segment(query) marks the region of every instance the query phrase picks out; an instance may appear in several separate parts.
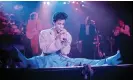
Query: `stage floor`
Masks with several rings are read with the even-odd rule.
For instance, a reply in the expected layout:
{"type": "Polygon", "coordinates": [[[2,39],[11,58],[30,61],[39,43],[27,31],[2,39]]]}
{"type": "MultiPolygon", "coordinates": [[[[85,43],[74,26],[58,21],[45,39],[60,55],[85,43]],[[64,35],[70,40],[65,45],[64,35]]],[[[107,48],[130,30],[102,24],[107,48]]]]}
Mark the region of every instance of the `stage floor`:
{"type": "MultiPolygon", "coordinates": [[[[5,79],[12,80],[84,80],[84,76],[83,72],[85,68],[84,66],[75,66],[71,67],[58,67],[50,68],[34,69],[24,69],[20,68],[14,69],[4,69],[0,68],[0,80],[7,80],[5,79]]],[[[133,75],[132,77],[133,71],[133,65],[131,64],[121,64],[123,65],[111,66],[92,66],[91,69],[93,70],[93,74],[88,73],[88,80],[90,79],[93,80],[133,80],[133,75]]]]}

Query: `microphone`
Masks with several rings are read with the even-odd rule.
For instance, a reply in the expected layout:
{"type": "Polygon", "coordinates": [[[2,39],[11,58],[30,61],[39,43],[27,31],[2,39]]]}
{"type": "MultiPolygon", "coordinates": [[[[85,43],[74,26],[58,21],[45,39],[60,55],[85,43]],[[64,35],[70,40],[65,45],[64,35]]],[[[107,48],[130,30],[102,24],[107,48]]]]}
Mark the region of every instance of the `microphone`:
{"type": "Polygon", "coordinates": [[[67,41],[67,39],[65,38],[63,38],[63,41],[67,41]]]}
{"type": "Polygon", "coordinates": [[[66,33],[64,32],[68,32],[64,29],[59,29],[58,31],[57,29],[57,34],[59,34],[55,37],[58,38],[56,37],[60,36],[60,40],[63,41],[67,41],[67,39],[63,37],[66,35],[62,35],[66,33]]]}
{"type": "Polygon", "coordinates": [[[65,35],[67,31],[65,29],[61,29],[59,34],[61,35],[61,39],[64,43],[65,42],[67,41],[67,37],[66,39],[65,35]]]}

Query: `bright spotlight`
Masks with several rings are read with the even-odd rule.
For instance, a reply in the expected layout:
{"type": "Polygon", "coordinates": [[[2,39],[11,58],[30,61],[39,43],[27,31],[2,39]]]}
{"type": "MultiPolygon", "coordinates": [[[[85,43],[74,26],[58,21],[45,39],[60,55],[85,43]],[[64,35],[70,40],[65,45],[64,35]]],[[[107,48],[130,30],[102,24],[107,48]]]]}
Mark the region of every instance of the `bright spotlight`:
{"type": "Polygon", "coordinates": [[[23,6],[21,5],[15,5],[14,8],[15,10],[19,10],[23,9],[23,6]]]}
{"type": "Polygon", "coordinates": [[[66,4],[66,2],[63,2],[63,4],[66,4]]]}
{"type": "Polygon", "coordinates": [[[82,8],[83,7],[86,5],[82,4],[82,8]]]}
{"type": "Polygon", "coordinates": [[[78,10],[78,8],[75,9],[78,10]]]}
{"type": "Polygon", "coordinates": [[[71,2],[74,4],[75,2],[76,1],[71,2]]]}
{"type": "Polygon", "coordinates": [[[43,4],[46,4],[46,2],[43,2],[43,4]]]}
{"type": "Polygon", "coordinates": [[[50,5],[50,2],[47,2],[47,5],[50,5]]]}

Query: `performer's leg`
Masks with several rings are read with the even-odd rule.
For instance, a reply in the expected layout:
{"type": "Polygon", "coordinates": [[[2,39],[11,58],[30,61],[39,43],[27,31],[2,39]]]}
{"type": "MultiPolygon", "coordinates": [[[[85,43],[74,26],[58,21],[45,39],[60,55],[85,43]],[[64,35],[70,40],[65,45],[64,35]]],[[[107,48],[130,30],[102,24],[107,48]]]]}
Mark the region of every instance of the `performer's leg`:
{"type": "Polygon", "coordinates": [[[114,65],[116,65],[122,63],[122,60],[119,60],[121,57],[120,51],[117,51],[117,54],[114,55],[107,58],[106,61],[107,59],[107,64],[114,65]]]}
{"type": "Polygon", "coordinates": [[[120,53],[121,52],[117,51],[117,54],[113,56],[103,59],[98,60],[94,59],[96,60],[82,58],[72,58],[68,59],[68,63],[71,65],[81,65],[85,64],[94,65],[98,66],[106,64],[111,65],[116,65],[122,62],[118,60],[121,56],[120,57],[120,53]]]}
{"type": "Polygon", "coordinates": [[[17,50],[17,54],[18,58],[22,61],[22,67],[25,68],[29,68],[27,67],[32,68],[38,68],[38,65],[36,61],[36,57],[28,58],[30,59],[27,58],[23,55],[22,54],[16,47],[13,47],[17,50]]]}
{"type": "Polygon", "coordinates": [[[24,69],[25,68],[28,66],[28,59],[23,55],[22,54],[15,46],[14,48],[16,49],[17,53],[17,57],[22,61],[24,69]]]}
{"type": "MultiPolygon", "coordinates": [[[[118,60],[121,56],[120,57],[120,52],[118,51],[116,55],[109,57],[105,59],[97,60],[88,59],[82,58],[67,58],[59,56],[57,54],[52,56],[48,56],[47,59],[52,61],[47,61],[47,63],[54,64],[52,63],[56,60],[57,63],[59,63],[58,66],[70,66],[79,65],[88,64],[93,66],[94,65],[98,66],[106,64],[111,65],[116,65],[120,63],[122,61],[118,61],[118,60]]],[[[31,68],[40,68],[42,66],[43,67],[47,67],[45,66],[46,64],[45,63],[46,59],[44,57],[40,58],[42,57],[33,57],[29,59],[28,59],[24,56],[22,55],[20,51],[16,48],[16,51],[17,49],[19,59],[21,60],[24,65],[24,68],[28,67],[29,64],[31,68]],[[40,64],[38,64],[39,61],[40,64]],[[45,65],[43,65],[41,64],[45,64],[45,65]]]]}
{"type": "Polygon", "coordinates": [[[25,50],[25,54],[24,52],[26,58],[31,58],[33,56],[32,52],[31,43],[30,45],[30,40],[25,36],[23,36],[23,38],[22,42],[24,46],[25,50]]]}

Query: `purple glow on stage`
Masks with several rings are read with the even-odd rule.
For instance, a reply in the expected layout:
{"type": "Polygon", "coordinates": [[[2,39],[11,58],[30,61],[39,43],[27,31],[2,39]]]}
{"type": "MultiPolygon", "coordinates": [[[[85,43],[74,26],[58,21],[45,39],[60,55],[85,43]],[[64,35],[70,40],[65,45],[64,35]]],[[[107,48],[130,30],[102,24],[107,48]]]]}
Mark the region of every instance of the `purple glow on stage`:
{"type": "MultiPolygon", "coordinates": [[[[7,9],[12,7],[10,6],[15,6],[14,9],[16,10],[20,10],[21,12],[25,12],[26,17],[27,15],[33,11],[35,11],[39,12],[39,16],[41,20],[41,21],[45,27],[45,28],[52,27],[51,23],[52,18],[52,14],[59,11],[62,11],[67,13],[69,17],[68,18],[65,25],[68,30],[72,35],[73,36],[73,40],[74,42],[78,40],[78,36],[80,24],[83,24],[86,16],[90,16],[93,21],[94,19],[97,29],[104,35],[110,35],[112,31],[111,30],[113,29],[117,18],[115,13],[113,9],[106,4],[105,3],[107,2],[101,2],[83,1],[63,1],[65,2],[56,1],[58,2],[54,1],[51,2],[47,1],[44,1],[40,2],[9,2],[5,2],[4,6],[5,5],[7,5],[4,9],[4,10],[9,12],[13,12],[13,9],[7,9]],[[26,7],[30,5],[31,5],[31,9],[28,8],[26,7]],[[21,3],[23,4],[25,5],[21,5],[21,3]],[[22,10],[24,11],[21,11],[22,10]]],[[[20,11],[16,12],[19,13],[19,12],[20,11]]]]}

